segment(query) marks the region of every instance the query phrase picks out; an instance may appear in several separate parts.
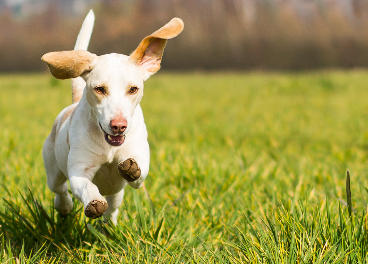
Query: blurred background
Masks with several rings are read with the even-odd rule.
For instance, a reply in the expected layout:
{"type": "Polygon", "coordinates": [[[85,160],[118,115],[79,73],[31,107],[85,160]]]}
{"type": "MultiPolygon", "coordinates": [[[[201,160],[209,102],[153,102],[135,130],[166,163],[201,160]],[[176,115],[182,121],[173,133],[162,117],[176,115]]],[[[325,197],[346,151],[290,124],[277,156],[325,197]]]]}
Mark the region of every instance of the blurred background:
{"type": "Polygon", "coordinates": [[[0,72],[27,71],[38,71],[46,69],[40,59],[45,52],[72,49],[82,22],[89,9],[93,8],[96,15],[96,23],[89,50],[99,55],[113,52],[127,54],[133,51],[142,38],[154,31],[176,16],[182,18],[185,23],[185,30],[179,37],[169,41],[163,61],[163,68],[175,70],[192,69],[207,70],[220,69],[293,70],[300,70],[322,68],[348,68],[368,66],[368,1],[363,0],[175,0],[0,0],[0,72]]]}

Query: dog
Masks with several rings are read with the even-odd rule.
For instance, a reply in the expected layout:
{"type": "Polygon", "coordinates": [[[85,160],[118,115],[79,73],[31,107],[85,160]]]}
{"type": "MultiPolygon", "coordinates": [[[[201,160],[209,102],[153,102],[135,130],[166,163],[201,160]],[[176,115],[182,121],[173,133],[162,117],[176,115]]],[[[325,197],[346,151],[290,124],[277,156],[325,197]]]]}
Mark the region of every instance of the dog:
{"type": "Polygon", "coordinates": [[[58,79],[72,79],[72,100],[73,104],[63,109],[56,118],[51,131],[46,140],[43,147],[43,154],[44,164],[47,176],[47,184],[51,191],[55,193],[54,206],[61,216],[69,215],[73,207],[72,198],[68,191],[68,179],[73,196],[83,203],[85,215],[90,218],[97,218],[103,215],[110,218],[115,225],[117,224],[118,208],[122,202],[125,188],[128,183],[134,189],[140,188],[148,173],[150,156],[146,128],[140,103],[143,93],[143,82],[159,70],[164,48],[168,39],[175,37],[181,33],[184,27],[183,20],[175,18],[154,33],[144,38],[136,49],[130,56],[112,53],[106,55],[98,56],[87,51],[94,24],[94,15],[91,9],[82,25],[74,50],[48,53],[42,56],[42,61],[46,63],[52,75],[58,79]]]}

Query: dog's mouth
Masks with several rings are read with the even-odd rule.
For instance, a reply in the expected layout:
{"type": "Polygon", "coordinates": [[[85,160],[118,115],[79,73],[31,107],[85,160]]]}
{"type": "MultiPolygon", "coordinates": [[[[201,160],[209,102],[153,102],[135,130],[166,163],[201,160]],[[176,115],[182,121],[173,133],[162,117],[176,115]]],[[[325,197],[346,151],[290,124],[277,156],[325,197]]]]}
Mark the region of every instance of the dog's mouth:
{"type": "Polygon", "coordinates": [[[125,139],[125,135],[115,135],[117,136],[111,135],[109,134],[104,131],[101,125],[102,124],[99,124],[102,131],[103,131],[105,139],[109,145],[114,146],[118,146],[122,145],[125,139]]]}

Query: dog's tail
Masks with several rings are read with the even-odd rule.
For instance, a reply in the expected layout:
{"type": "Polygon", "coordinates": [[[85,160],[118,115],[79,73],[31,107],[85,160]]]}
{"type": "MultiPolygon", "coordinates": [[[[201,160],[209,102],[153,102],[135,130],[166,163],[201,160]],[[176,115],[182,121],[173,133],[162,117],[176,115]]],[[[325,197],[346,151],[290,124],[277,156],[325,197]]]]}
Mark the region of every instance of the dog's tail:
{"type": "MultiPolygon", "coordinates": [[[[87,50],[93,30],[95,18],[94,13],[91,9],[85,19],[78,35],[74,50],[87,50]]],[[[83,91],[85,87],[85,82],[81,77],[77,77],[77,78],[72,79],[72,102],[74,103],[79,102],[83,94],[83,91]]]]}

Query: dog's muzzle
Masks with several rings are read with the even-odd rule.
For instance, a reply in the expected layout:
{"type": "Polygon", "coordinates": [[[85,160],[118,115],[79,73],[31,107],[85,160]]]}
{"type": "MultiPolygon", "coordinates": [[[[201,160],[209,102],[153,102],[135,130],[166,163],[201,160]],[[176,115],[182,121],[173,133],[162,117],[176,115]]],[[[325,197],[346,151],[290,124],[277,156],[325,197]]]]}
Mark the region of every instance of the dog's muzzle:
{"type": "Polygon", "coordinates": [[[105,139],[109,145],[114,146],[119,146],[123,144],[125,139],[125,135],[111,135],[104,131],[104,130],[101,125],[102,124],[99,124],[102,131],[103,131],[105,139]]]}

